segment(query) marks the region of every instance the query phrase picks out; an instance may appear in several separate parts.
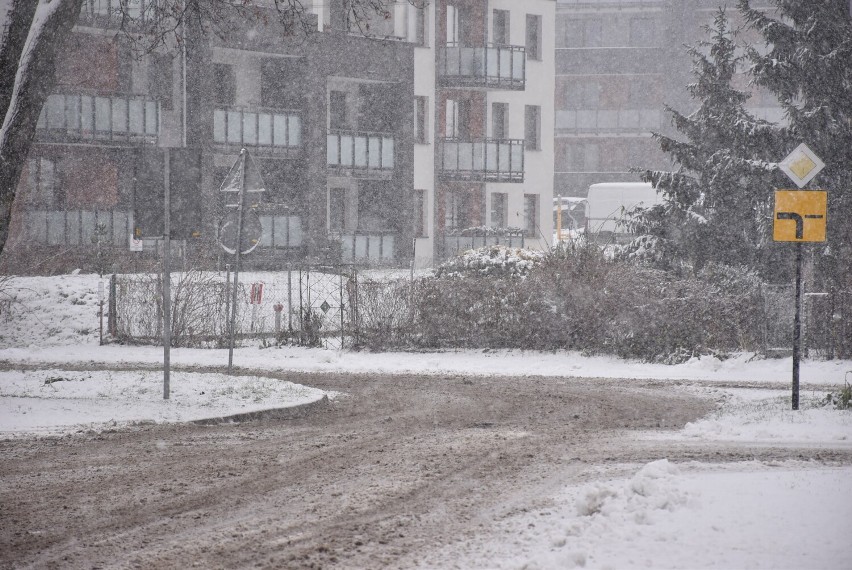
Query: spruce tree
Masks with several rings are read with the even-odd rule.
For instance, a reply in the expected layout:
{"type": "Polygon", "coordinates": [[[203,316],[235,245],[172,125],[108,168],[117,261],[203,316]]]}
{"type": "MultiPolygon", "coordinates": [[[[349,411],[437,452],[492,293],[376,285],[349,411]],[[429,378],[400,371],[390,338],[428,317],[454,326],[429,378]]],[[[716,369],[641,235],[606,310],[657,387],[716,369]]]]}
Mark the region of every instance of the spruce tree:
{"type": "MultiPolygon", "coordinates": [[[[852,290],[852,17],[848,0],[777,0],[777,11],[769,13],[753,8],[749,0],[739,0],[739,8],[749,26],[762,34],[767,50],[750,49],[747,54],[753,65],[751,71],[756,83],[772,91],[778,98],[789,120],[787,128],[788,146],[775,160],[779,161],[800,142],[805,142],[827,165],[808,187],[826,190],[828,194],[827,242],[817,249],[818,276],[826,281],[825,286],[852,290]]],[[[782,178],[781,183],[789,186],[790,182],[782,178]]]]}
{"type": "Polygon", "coordinates": [[[625,250],[628,256],[648,261],[667,268],[685,266],[697,272],[708,262],[756,267],[771,235],[772,179],[774,167],[772,160],[779,150],[778,129],[767,121],[755,118],[743,107],[751,94],[734,87],[735,76],[741,71],[744,56],[735,44],[734,35],[724,9],[718,9],[713,25],[703,27],[709,38],[687,48],[693,61],[692,72],[696,80],[686,88],[699,107],[687,116],[666,105],[666,110],[681,138],[674,138],[658,133],[654,134],[662,150],[671,157],[677,168],[673,171],[641,170],[642,179],[653,184],[662,195],[663,203],[648,209],[635,211],[627,225],[640,236],[625,250]]]}

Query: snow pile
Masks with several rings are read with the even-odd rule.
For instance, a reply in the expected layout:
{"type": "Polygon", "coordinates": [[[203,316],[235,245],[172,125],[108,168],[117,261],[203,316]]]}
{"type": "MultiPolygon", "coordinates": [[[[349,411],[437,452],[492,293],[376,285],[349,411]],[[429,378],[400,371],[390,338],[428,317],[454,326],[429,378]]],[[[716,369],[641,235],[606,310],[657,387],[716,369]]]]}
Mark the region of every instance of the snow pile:
{"type": "MultiPolygon", "coordinates": [[[[569,487],[552,499],[548,508],[513,517],[498,525],[491,537],[472,544],[458,545],[441,551],[426,567],[440,567],[439,560],[452,561],[455,567],[549,569],[584,568],[791,568],[840,568],[848,557],[848,534],[852,517],[852,503],[848,490],[852,467],[814,469],[810,464],[791,462],[779,466],[751,463],[715,467],[694,463],[679,468],[663,458],[639,468],[632,477],[569,487]]],[[[612,469],[597,473],[602,479],[610,479],[612,469]]]]}
{"type": "Polygon", "coordinates": [[[541,251],[495,245],[487,247],[469,250],[445,263],[435,270],[436,275],[449,277],[465,275],[519,277],[525,277],[537,265],[543,260],[546,254],[541,251]]]}
{"type": "Polygon", "coordinates": [[[709,417],[687,424],[681,432],[646,434],[641,436],[654,439],[691,439],[705,441],[734,441],[770,443],[781,442],[787,444],[803,442],[828,446],[852,446],[852,410],[839,410],[832,406],[826,405],[824,395],[817,393],[800,393],[800,410],[792,411],[790,393],[786,391],[744,390],[740,389],[727,394],[723,403],[717,411],[709,417]]]}
{"type": "Polygon", "coordinates": [[[37,371],[0,371],[0,433],[20,432],[54,433],[72,431],[76,429],[96,429],[128,422],[165,422],[188,421],[295,406],[317,401],[327,394],[323,391],[286,381],[254,376],[236,377],[217,374],[174,372],[170,375],[170,400],[163,400],[163,372],[139,371],[93,371],[77,372],[52,369],[37,371]]]}

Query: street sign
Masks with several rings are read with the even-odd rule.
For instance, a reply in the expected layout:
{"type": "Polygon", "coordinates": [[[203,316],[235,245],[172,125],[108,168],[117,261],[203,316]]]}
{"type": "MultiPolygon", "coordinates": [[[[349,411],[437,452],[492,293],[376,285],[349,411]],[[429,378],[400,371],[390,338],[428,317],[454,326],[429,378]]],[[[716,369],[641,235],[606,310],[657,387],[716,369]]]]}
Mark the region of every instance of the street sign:
{"type": "Polygon", "coordinates": [[[774,241],[783,242],[824,242],[826,238],[827,196],[826,191],[778,190],[775,194],[775,204],[773,237],[774,241]]]}
{"type": "Polygon", "coordinates": [[[803,142],[787,156],[783,161],[778,164],[779,168],[801,189],[816,176],[825,166],[824,162],[803,142]]]}
{"type": "MultiPolygon", "coordinates": [[[[263,232],[263,227],[257,214],[251,208],[243,214],[240,254],[246,254],[250,253],[259,245],[263,232]]],[[[239,227],[239,213],[236,211],[229,211],[223,218],[220,224],[219,233],[219,240],[221,248],[227,253],[232,255],[236,253],[239,227]]]]}

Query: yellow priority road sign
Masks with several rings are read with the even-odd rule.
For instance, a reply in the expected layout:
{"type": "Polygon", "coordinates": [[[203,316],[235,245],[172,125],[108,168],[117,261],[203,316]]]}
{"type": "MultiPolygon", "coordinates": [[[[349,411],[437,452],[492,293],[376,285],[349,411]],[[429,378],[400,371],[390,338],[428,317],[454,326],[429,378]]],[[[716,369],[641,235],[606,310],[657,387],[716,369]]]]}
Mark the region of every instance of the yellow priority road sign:
{"type": "Polygon", "coordinates": [[[774,241],[793,242],[824,242],[826,238],[827,196],[826,191],[778,190],[775,194],[774,226],[773,237],[774,241]]]}

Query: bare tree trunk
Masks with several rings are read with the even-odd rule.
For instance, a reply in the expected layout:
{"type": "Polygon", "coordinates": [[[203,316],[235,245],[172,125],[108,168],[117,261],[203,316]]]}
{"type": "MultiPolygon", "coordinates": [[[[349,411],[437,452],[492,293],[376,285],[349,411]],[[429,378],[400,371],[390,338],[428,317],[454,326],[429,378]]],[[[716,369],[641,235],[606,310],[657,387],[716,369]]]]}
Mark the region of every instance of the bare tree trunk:
{"type": "Polygon", "coordinates": [[[0,135],[0,255],[4,249],[8,236],[12,208],[19,179],[34,137],[37,121],[43,105],[55,82],[55,66],[56,54],[68,37],[79,16],[83,0],[40,0],[34,9],[26,37],[21,46],[8,46],[9,42],[19,42],[25,33],[18,28],[24,25],[26,8],[21,5],[36,3],[25,0],[18,0],[10,13],[20,19],[16,21],[10,17],[10,27],[3,38],[5,44],[0,47],[0,54],[3,58],[3,65],[0,69],[0,85],[13,84],[7,103],[4,97],[5,116],[0,135]],[[14,53],[19,53],[18,61],[14,60],[14,53]]]}
{"type": "Polygon", "coordinates": [[[6,25],[0,38],[0,112],[4,117],[11,100],[18,63],[34,16],[37,3],[30,0],[12,0],[8,11],[6,25]]]}

